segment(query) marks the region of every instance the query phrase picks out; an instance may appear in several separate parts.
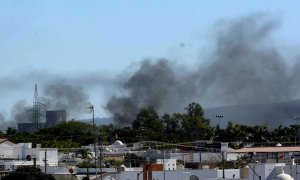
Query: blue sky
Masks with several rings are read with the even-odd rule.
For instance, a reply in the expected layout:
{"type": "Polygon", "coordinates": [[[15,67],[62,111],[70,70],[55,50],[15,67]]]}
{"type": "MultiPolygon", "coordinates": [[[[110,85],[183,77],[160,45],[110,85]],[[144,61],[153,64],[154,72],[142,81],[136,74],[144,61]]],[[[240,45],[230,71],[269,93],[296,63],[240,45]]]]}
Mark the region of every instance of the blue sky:
{"type": "MultiPolygon", "coordinates": [[[[266,12],[283,19],[283,24],[280,30],[283,36],[293,41],[299,27],[297,1],[220,1],[168,1],[163,0],[143,1],[26,1],[0,1],[0,50],[0,60],[5,63],[5,67],[0,68],[2,72],[13,72],[17,69],[47,69],[53,71],[101,70],[106,70],[118,72],[134,61],[138,61],[146,57],[157,57],[172,56],[172,52],[182,43],[186,44],[186,51],[194,52],[193,56],[205,38],[214,23],[222,18],[230,18],[254,12],[266,12]]],[[[183,61],[191,61],[193,57],[183,61]]]]}
{"type": "MultiPolygon", "coordinates": [[[[252,13],[263,12],[281,20],[281,26],[275,35],[277,40],[292,47],[297,47],[300,41],[299,30],[300,26],[299,13],[300,2],[295,0],[217,0],[213,1],[209,0],[196,1],[188,0],[151,0],[129,1],[125,0],[119,1],[114,0],[82,1],[67,0],[63,1],[57,0],[42,0],[38,1],[22,0],[0,0],[0,80],[22,78],[22,74],[37,72],[47,72],[62,75],[74,74],[79,76],[86,73],[100,72],[105,76],[114,76],[125,70],[128,66],[145,58],[153,58],[166,57],[182,63],[192,65],[198,60],[200,49],[206,45],[214,25],[218,20],[234,18],[252,13]]],[[[0,84],[1,100],[9,105],[0,105],[0,109],[4,112],[20,97],[24,97],[27,101],[31,102],[34,84],[44,80],[40,77],[35,76],[26,83],[21,85],[26,95],[16,94],[16,89],[5,88],[6,84],[0,84]]],[[[90,98],[96,99],[96,104],[103,105],[106,99],[97,88],[90,92],[90,98]]],[[[102,108],[99,114],[106,115],[102,108]]]]}

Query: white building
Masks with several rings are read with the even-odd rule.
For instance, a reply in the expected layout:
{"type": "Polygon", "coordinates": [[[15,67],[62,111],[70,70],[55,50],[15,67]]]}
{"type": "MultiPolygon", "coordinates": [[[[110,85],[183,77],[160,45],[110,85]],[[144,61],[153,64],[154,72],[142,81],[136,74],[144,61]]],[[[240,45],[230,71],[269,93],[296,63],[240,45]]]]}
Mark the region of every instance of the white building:
{"type": "MultiPolygon", "coordinates": [[[[127,145],[122,143],[120,140],[116,140],[113,144],[109,145],[104,145],[101,147],[100,145],[96,145],[95,148],[96,146],[96,151],[98,151],[102,148],[102,151],[109,154],[109,153],[118,154],[123,154],[128,152],[129,150],[129,148],[127,148],[127,145]]],[[[90,144],[87,146],[82,146],[82,148],[85,148],[90,150],[90,152],[94,153],[94,148],[94,144],[90,144]]]]}
{"type": "Polygon", "coordinates": [[[177,170],[176,159],[157,159],[157,164],[164,164],[164,170],[173,170],[171,171],[177,170]]]}
{"type": "MultiPolygon", "coordinates": [[[[152,174],[152,179],[159,180],[164,180],[162,179],[169,180],[207,180],[218,179],[222,179],[223,175],[223,174],[222,170],[215,170],[209,169],[211,170],[186,170],[166,171],[153,171],[152,174]]],[[[143,180],[143,173],[136,171],[124,171],[119,173],[107,175],[108,176],[110,176],[110,178],[121,180],[135,180],[140,179],[138,180],[143,180]]],[[[226,169],[225,172],[225,177],[227,180],[230,179],[240,179],[240,170],[238,169],[226,169]]],[[[105,176],[104,179],[106,178],[105,176]]]]}
{"type": "Polygon", "coordinates": [[[276,179],[278,179],[277,175],[284,174],[284,176],[290,175],[291,176],[290,180],[291,180],[291,178],[295,179],[299,179],[300,177],[300,167],[296,164],[275,163],[259,163],[257,164],[251,164],[248,171],[249,171],[248,175],[249,173],[248,179],[251,180],[259,180],[259,177],[257,176],[261,176],[261,179],[271,180],[276,179]]]}
{"type": "Polygon", "coordinates": [[[36,165],[44,166],[45,162],[43,161],[46,156],[48,166],[57,166],[58,164],[58,149],[56,148],[42,148],[38,144],[36,148],[32,148],[32,143],[21,143],[15,144],[11,142],[6,139],[0,139],[0,165],[4,165],[7,169],[13,169],[17,166],[24,165],[32,165],[34,164],[34,160],[36,161],[36,165]]]}

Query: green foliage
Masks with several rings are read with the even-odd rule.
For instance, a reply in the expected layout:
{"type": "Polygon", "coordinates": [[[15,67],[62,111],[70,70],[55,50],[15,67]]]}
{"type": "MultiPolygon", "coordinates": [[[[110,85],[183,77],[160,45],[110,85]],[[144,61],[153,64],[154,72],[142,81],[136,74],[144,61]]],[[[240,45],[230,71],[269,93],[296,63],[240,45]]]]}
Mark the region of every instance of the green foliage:
{"type": "Polygon", "coordinates": [[[17,129],[12,127],[8,127],[6,130],[6,134],[5,135],[9,137],[14,136],[18,133],[17,129]]]}
{"type": "Polygon", "coordinates": [[[138,167],[142,166],[142,164],[146,163],[146,162],[145,158],[142,157],[137,155],[137,154],[132,153],[129,153],[125,154],[124,158],[124,162],[127,167],[129,167],[131,164],[131,167],[138,167]]]}
{"type": "Polygon", "coordinates": [[[90,161],[83,161],[83,162],[76,165],[78,168],[95,168],[96,166],[94,165],[96,164],[90,161]]]}
{"type": "Polygon", "coordinates": [[[139,130],[141,135],[142,137],[143,135],[143,140],[157,140],[161,139],[162,131],[163,133],[163,128],[162,123],[157,113],[154,108],[150,107],[146,108],[142,108],[137,115],[136,119],[133,121],[132,125],[134,130],[139,130]]]}
{"type": "Polygon", "coordinates": [[[194,102],[190,104],[185,108],[186,110],[186,114],[182,115],[184,116],[184,124],[185,124],[187,129],[190,130],[196,130],[203,129],[207,126],[209,125],[209,120],[205,119],[204,117],[204,113],[202,108],[200,104],[194,102]]]}
{"type": "MultiPolygon", "coordinates": [[[[31,142],[34,144],[42,144],[42,147],[56,147],[60,149],[79,148],[83,145],[87,145],[96,142],[102,142],[106,144],[112,143],[116,138],[125,143],[131,143],[143,140],[146,141],[163,141],[167,143],[192,142],[196,140],[211,140],[217,142],[229,142],[231,147],[236,148],[242,147],[244,142],[256,142],[256,145],[267,144],[265,143],[273,144],[287,142],[299,141],[300,131],[300,126],[285,127],[281,126],[273,130],[269,130],[266,126],[256,126],[252,127],[229,122],[225,129],[220,129],[219,126],[210,126],[209,120],[204,117],[204,112],[200,104],[192,102],[185,109],[185,113],[164,114],[160,117],[153,107],[141,108],[132,124],[132,127],[126,127],[118,128],[113,126],[112,124],[95,127],[90,124],[76,121],[72,121],[54,126],[56,127],[42,129],[35,133],[22,133],[11,127],[7,128],[5,134],[11,141],[16,143],[27,142],[31,142]]],[[[82,152],[80,153],[87,154],[82,152]]]]}
{"type": "Polygon", "coordinates": [[[9,140],[17,143],[22,142],[32,142],[35,144],[42,144],[43,147],[55,147],[63,149],[64,148],[74,148],[79,147],[82,145],[86,145],[94,143],[97,137],[93,133],[93,126],[89,124],[75,121],[71,121],[69,122],[60,124],[54,127],[42,129],[35,133],[25,133],[17,132],[16,135],[14,129],[8,128],[7,132],[14,135],[9,136],[9,140]]]}
{"type": "Polygon", "coordinates": [[[115,133],[118,135],[118,139],[122,141],[122,142],[131,143],[139,141],[139,136],[140,130],[129,128],[131,127],[125,127],[123,128],[115,129],[115,133]]]}
{"type": "Polygon", "coordinates": [[[55,179],[52,175],[44,173],[42,173],[40,169],[33,166],[19,166],[15,171],[11,172],[6,176],[1,179],[6,180],[14,180],[18,179],[27,180],[55,180],[55,179]]]}
{"type": "Polygon", "coordinates": [[[91,153],[89,149],[81,148],[76,151],[76,156],[78,156],[80,154],[81,155],[83,159],[85,159],[89,156],[87,155],[91,155],[91,153]]]}
{"type": "MultiPolygon", "coordinates": [[[[116,129],[114,128],[112,124],[108,124],[110,125],[100,125],[97,129],[98,140],[102,142],[104,144],[110,143],[110,140],[112,139],[110,139],[112,135],[116,129]]],[[[119,134],[118,132],[117,134],[119,134]]],[[[127,142],[126,140],[125,142],[127,142]]]]}
{"type": "Polygon", "coordinates": [[[113,167],[118,167],[122,165],[124,161],[112,159],[106,159],[108,160],[104,160],[111,165],[113,167]]]}
{"type": "Polygon", "coordinates": [[[44,148],[56,148],[60,149],[75,148],[79,148],[80,146],[80,144],[76,142],[74,142],[70,140],[44,140],[40,141],[41,142],[39,143],[42,144],[43,149],[44,148]]]}
{"type": "Polygon", "coordinates": [[[170,114],[164,114],[161,118],[162,123],[163,121],[164,129],[164,135],[168,135],[165,137],[163,137],[164,142],[166,140],[164,139],[169,139],[170,142],[176,142],[178,138],[177,135],[180,128],[178,119],[176,119],[175,115],[171,116],[170,114]]]}

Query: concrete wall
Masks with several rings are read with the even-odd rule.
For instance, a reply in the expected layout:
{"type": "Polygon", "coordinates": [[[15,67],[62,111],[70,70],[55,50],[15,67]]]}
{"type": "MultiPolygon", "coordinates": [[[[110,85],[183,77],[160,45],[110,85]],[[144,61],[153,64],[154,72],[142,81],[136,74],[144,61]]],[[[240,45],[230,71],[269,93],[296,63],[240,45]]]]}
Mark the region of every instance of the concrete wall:
{"type": "Polygon", "coordinates": [[[9,143],[3,144],[2,142],[0,149],[0,158],[7,159],[12,159],[14,160],[10,160],[12,165],[17,165],[19,164],[18,160],[24,164],[33,163],[33,157],[37,159],[36,160],[37,165],[43,165],[44,163],[43,159],[45,158],[45,152],[47,149],[47,163],[51,166],[57,166],[58,164],[58,149],[54,148],[46,148],[48,149],[42,148],[31,148],[31,143],[27,143],[15,144],[9,143]],[[26,157],[29,156],[32,158],[31,162],[27,162],[26,157]]]}
{"type": "MultiPolygon", "coordinates": [[[[164,171],[158,171],[152,172],[152,179],[159,180],[163,180],[165,175],[165,180],[189,180],[192,175],[198,176],[200,180],[222,178],[222,170],[178,170],[176,171],[168,171],[162,172],[164,171]]],[[[137,173],[139,172],[121,172],[121,174],[114,176],[119,180],[137,180],[137,173]]],[[[234,169],[230,170],[225,170],[225,178],[228,179],[233,179],[233,173],[235,176],[234,180],[235,179],[239,179],[240,177],[240,173],[239,169],[234,169]]],[[[143,174],[139,174],[139,180],[142,180],[143,174]]]]}

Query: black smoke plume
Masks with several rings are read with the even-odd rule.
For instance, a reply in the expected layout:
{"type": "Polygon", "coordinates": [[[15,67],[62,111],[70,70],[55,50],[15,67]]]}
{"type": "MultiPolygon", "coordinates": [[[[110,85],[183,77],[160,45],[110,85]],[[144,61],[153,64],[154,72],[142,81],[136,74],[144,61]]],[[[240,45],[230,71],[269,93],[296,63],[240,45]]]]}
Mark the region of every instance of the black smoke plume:
{"type": "Polygon", "coordinates": [[[121,124],[130,124],[141,107],[153,106],[160,113],[181,111],[189,102],[199,102],[205,107],[225,105],[231,105],[280,102],[300,97],[298,91],[300,84],[300,80],[297,69],[292,69],[287,66],[289,59],[285,58],[273,42],[271,35],[279,26],[279,21],[275,20],[264,14],[255,14],[241,18],[217,23],[215,27],[215,34],[209,56],[204,59],[199,60],[196,71],[184,71],[177,65],[172,60],[162,59],[154,61],[148,60],[142,61],[138,70],[122,84],[121,89],[122,94],[118,96],[114,96],[107,102],[107,108],[112,114],[116,123],[121,124]]]}
{"type": "MultiPolygon", "coordinates": [[[[40,97],[39,99],[41,104],[40,108],[41,116],[41,123],[45,122],[46,110],[66,110],[68,115],[71,114],[74,116],[85,113],[85,109],[88,102],[88,96],[82,87],[73,85],[67,82],[58,80],[58,81],[51,83],[46,83],[42,88],[38,89],[44,91],[39,91],[40,97]]],[[[33,122],[33,102],[30,104],[24,100],[20,100],[14,104],[12,108],[10,120],[8,122],[5,117],[0,115],[0,121],[4,126],[5,128],[9,126],[17,127],[17,123],[28,123],[33,122]]]]}
{"type": "Polygon", "coordinates": [[[152,106],[158,108],[162,108],[167,104],[164,104],[167,100],[173,97],[173,87],[177,85],[175,74],[169,61],[163,59],[159,60],[154,64],[147,60],[143,61],[139,70],[123,84],[123,88],[125,89],[127,94],[120,97],[113,96],[107,103],[107,107],[113,114],[115,119],[119,125],[126,125],[129,120],[130,122],[137,113],[140,107],[148,106],[152,106]]]}
{"type": "Polygon", "coordinates": [[[72,85],[62,81],[57,81],[59,82],[55,82],[47,84],[43,87],[44,91],[44,95],[41,99],[41,103],[45,103],[47,109],[50,110],[66,110],[68,114],[77,115],[81,113],[84,113],[85,108],[85,104],[86,106],[88,102],[88,96],[84,91],[83,87],[72,85]]]}

